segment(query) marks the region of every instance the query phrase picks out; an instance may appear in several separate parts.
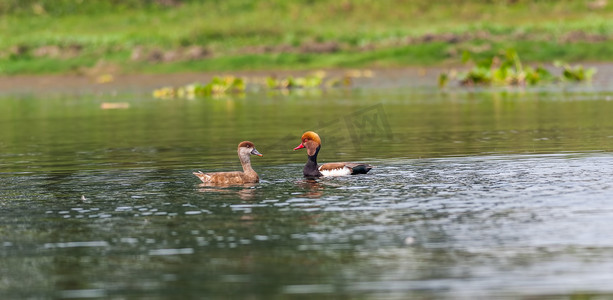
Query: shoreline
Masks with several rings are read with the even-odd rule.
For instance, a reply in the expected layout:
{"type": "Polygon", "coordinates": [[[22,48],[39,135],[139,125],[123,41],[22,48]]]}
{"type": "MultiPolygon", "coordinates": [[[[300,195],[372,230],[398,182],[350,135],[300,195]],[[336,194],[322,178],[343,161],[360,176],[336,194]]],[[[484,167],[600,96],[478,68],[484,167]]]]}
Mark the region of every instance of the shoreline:
{"type": "MultiPolygon", "coordinates": [[[[72,93],[81,94],[134,93],[149,93],[158,88],[171,86],[176,87],[194,83],[201,83],[208,82],[212,77],[229,75],[246,78],[247,82],[271,76],[273,77],[302,76],[321,70],[325,71],[328,77],[340,77],[349,72],[357,70],[369,70],[374,74],[372,78],[354,78],[354,86],[363,87],[437,87],[437,77],[442,72],[450,70],[465,70],[466,66],[453,68],[433,67],[364,68],[297,70],[291,71],[284,70],[211,72],[185,72],[158,74],[143,73],[125,74],[103,74],[103,76],[109,76],[105,82],[99,82],[100,77],[88,75],[66,74],[20,75],[0,75],[0,95],[15,95],[68,94],[72,93]]],[[[587,84],[599,90],[610,90],[613,85],[613,62],[600,62],[598,63],[583,63],[583,67],[595,67],[597,71],[592,82],[587,84]]]]}
{"type": "MultiPolygon", "coordinates": [[[[436,76],[446,69],[439,67],[401,67],[397,68],[351,68],[343,69],[339,68],[329,69],[297,70],[291,71],[283,70],[251,71],[205,72],[185,72],[158,74],[143,73],[125,74],[104,74],[100,76],[110,76],[108,82],[98,82],[99,76],[67,74],[19,75],[0,75],[0,94],[30,94],[53,93],[87,93],[128,92],[151,92],[155,89],[167,86],[180,86],[198,82],[202,83],[207,82],[215,76],[224,76],[229,75],[246,78],[250,80],[272,76],[273,77],[302,76],[318,71],[325,71],[328,77],[338,77],[355,70],[371,70],[378,81],[394,82],[402,78],[422,78],[426,82],[432,80],[432,84],[436,86],[436,76]]],[[[368,80],[356,77],[356,81],[361,82],[368,80]]]]}

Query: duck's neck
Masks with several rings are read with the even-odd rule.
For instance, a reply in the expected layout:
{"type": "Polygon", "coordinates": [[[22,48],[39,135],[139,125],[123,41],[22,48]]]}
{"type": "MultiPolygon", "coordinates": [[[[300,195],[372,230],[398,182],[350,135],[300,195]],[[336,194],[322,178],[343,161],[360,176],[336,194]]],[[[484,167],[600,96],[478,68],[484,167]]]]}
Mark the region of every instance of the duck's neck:
{"type": "Polygon", "coordinates": [[[250,159],[249,155],[240,155],[237,157],[239,157],[241,161],[241,165],[243,166],[243,172],[245,172],[245,174],[254,173],[256,172],[251,167],[251,157],[250,159]]]}
{"type": "Polygon", "coordinates": [[[243,169],[243,172],[247,175],[253,175],[257,176],[257,173],[252,169],[250,159],[250,155],[248,154],[242,154],[244,155],[239,154],[239,158],[243,169]]]}
{"type": "Polygon", "coordinates": [[[303,171],[304,176],[307,177],[319,177],[323,175],[318,171],[317,157],[318,153],[321,147],[322,146],[318,146],[315,152],[312,156],[310,155],[309,154],[307,162],[305,165],[303,171]]]}

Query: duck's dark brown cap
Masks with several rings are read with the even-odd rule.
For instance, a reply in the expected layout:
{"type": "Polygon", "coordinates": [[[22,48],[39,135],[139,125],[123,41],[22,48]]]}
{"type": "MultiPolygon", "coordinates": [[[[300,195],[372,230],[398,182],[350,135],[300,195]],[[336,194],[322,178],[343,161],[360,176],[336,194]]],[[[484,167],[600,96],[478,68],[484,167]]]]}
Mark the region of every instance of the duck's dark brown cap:
{"type": "Polygon", "coordinates": [[[240,143],[239,142],[238,148],[245,147],[249,147],[254,148],[255,146],[252,142],[248,141],[244,141],[240,143]]]}

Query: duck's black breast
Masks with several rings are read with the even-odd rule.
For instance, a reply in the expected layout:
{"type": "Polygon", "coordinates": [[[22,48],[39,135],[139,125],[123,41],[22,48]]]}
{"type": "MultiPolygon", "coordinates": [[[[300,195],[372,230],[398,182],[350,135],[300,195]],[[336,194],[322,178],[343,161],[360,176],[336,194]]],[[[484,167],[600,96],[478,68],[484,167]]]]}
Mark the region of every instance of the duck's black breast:
{"type": "Polygon", "coordinates": [[[318,177],[322,176],[322,175],[318,169],[318,167],[317,163],[309,159],[305,165],[303,169],[303,173],[305,177],[318,177]]]}
{"type": "Polygon", "coordinates": [[[307,163],[305,165],[303,169],[303,173],[305,177],[321,177],[322,175],[319,170],[318,167],[317,160],[317,156],[320,149],[320,145],[316,150],[314,155],[308,157],[307,163]]]}

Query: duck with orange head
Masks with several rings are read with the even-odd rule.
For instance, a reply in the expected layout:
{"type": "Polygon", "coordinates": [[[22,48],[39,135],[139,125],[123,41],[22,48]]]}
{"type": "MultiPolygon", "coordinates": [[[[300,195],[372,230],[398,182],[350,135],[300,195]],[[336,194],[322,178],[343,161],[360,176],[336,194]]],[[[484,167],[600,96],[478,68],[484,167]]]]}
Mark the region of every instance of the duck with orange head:
{"type": "Polygon", "coordinates": [[[353,163],[347,162],[329,163],[318,165],[317,160],[317,156],[321,148],[321,140],[318,134],[312,131],[306,131],[301,138],[301,144],[293,149],[296,150],[306,148],[308,157],[307,163],[304,165],[303,173],[305,177],[339,176],[361,174],[365,174],[373,168],[371,165],[362,163],[353,163]]]}
{"type": "Polygon", "coordinates": [[[237,152],[244,171],[204,173],[200,171],[192,173],[196,176],[204,183],[211,184],[228,185],[252,183],[258,183],[259,179],[258,175],[251,166],[250,155],[264,156],[257,151],[253,143],[248,141],[244,141],[239,143],[237,152]]]}

